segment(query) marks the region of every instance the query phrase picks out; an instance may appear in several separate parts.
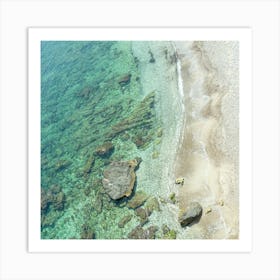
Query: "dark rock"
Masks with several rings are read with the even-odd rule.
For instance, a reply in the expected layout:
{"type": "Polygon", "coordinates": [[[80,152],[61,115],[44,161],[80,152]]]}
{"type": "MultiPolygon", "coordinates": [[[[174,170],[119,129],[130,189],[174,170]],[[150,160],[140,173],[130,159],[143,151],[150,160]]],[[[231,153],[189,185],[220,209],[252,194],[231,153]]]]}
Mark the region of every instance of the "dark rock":
{"type": "Polygon", "coordinates": [[[83,239],[95,239],[95,232],[88,226],[90,225],[85,224],[82,226],[82,230],[80,238],[83,239]]]}
{"type": "Polygon", "coordinates": [[[175,230],[171,230],[165,223],[162,227],[163,237],[161,238],[166,239],[176,239],[177,233],[175,230]]]}
{"type": "Polygon", "coordinates": [[[92,91],[92,88],[88,87],[83,88],[79,93],[78,91],[77,96],[83,98],[88,99],[89,96],[92,91]]]}
{"type": "Polygon", "coordinates": [[[124,228],[125,225],[132,219],[132,215],[130,214],[125,216],[119,221],[118,226],[120,228],[124,228]]]}
{"type": "Polygon", "coordinates": [[[102,157],[106,157],[110,156],[113,152],[114,151],[114,147],[112,143],[113,142],[106,142],[104,143],[95,150],[95,152],[98,156],[102,157]]]}
{"type": "Polygon", "coordinates": [[[52,185],[49,190],[52,194],[57,194],[62,191],[62,188],[58,185],[52,185]]]}
{"type": "Polygon", "coordinates": [[[151,63],[155,63],[155,59],[153,54],[151,50],[149,50],[150,58],[149,62],[151,63]]]}
{"type": "Polygon", "coordinates": [[[199,221],[200,218],[202,214],[202,209],[201,205],[197,202],[192,202],[180,216],[179,219],[179,221],[182,227],[184,227],[196,221],[196,222],[199,221]]]}
{"type": "Polygon", "coordinates": [[[64,208],[64,207],[66,200],[65,195],[62,191],[60,192],[56,195],[54,196],[53,201],[53,206],[55,210],[63,210],[64,208]]]}
{"type": "Polygon", "coordinates": [[[102,194],[100,193],[98,193],[94,201],[93,206],[94,210],[99,214],[102,212],[102,208],[103,204],[102,199],[102,194]]]}
{"type": "Polygon", "coordinates": [[[119,79],[118,82],[121,86],[124,86],[130,83],[131,78],[131,74],[128,74],[124,76],[119,79]]]}
{"type": "Polygon", "coordinates": [[[136,178],[135,170],[139,163],[136,159],[128,161],[116,161],[112,162],[104,172],[104,177],[102,181],[104,188],[106,192],[111,198],[115,200],[119,199],[123,197],[129,197],[133,190],[136,178]]]}
{"type": "Polygon", "coordinates": [[[41,208],[42,214],[46,214],[46,213],[51,205],[52,205],[53,209],[58,210],[63,210],[65,205],[66,199],[65,195],[61,189],[61,187],[57,185],[53,185],[47,190],[42,189],[41,192],[41,208]]]}
{"type": "Polygon", "coordinates": [[[142,226],[143,225],[148,222],[148,218],[150,213],[145,209],[141,207],[139,208],[138,208],[135,210],[135,214],[140,218],[140,222],[142,226]]]}
{"type": "Polygon", "coordinates": [[[155,233],[156,233],[158,229],[159,228],[155,226],[151,226],[147,229],[146,230],[146,234],[147,238],[145,239],[155,239],[155,233]]]}
{"type": "Polygon", "coordinates": [[[131,239],[155,239],[155,234],[158,229],[156,226],[151,226],[147,229],[144,229],[140,226],[138,226],[132,230],[128,235],[128,238],[131,239]]]}
{"type": "Polygon", "coordinates": [[[61,160],[60,160],[57,162],[56,163],[54,168],[56,172],[59,172],[65,169],[70,165],[71,165],[72,162],[68,160],[63,160],[65,159],[61,160]]]}
{"type": "Polygon", "coordinates": [[[41,211],[43,214],[47,212],[51,203],[52,203],[53,197],[53,195],[49,190],[47,191],[43,189],[41,189],[41,211]]]}
{"type": "Polygon", "coordinates": [[[138,226],[132,230],[128,235],[128,238],[131,239],[146,239],[146,237],[145,230],[140,226],[138,226]]]}
{"type": "Polygon", "coordinates": [[[90,155],[83,169],[83,174],[85,175],[89,174],[94,164],[95,160],[94,156],[92,155],[90,155]]]}
{"type": "Polygon", "coordinates": [[[142,206],[148,198],[148,196],[145,192],[141,191],[138,191],[131,199],[127,204],[128,207],[133,209],[137,209],[135,208],[142,206]]]}

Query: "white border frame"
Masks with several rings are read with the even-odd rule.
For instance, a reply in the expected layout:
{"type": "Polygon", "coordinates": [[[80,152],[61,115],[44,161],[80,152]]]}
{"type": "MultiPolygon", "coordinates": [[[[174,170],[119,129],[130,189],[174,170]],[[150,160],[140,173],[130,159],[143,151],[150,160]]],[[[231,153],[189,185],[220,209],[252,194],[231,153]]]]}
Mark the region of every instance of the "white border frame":
{"type": "Polygon", "coordinates": [[[251,147],[252,139],[252,98],[251,87],[252,81],[251,77],[252,65],[251,30],[247,28],[139,28],[29,28],[29,35],[29,252],[36,252],[250,252],[252,240],[251,231],[251,209],[252,161],[252,151],[251,147]],[[40,53],[41,41],[49,41],[60,40],[70,41],[111,40],[137,40],[200,41],[239,41],[239,83],[240,113],[239,117],[240,131],[240,170],[239,174],[240,212],[239,216],[240,232],[238,240],[116,240],[40,240],[40,192],[40,146],[40,93],[40,53]]]}
{"type": "Polygon", "coordinates": [[[280,234],[279,149],[279,81],[280,17],[278,0],[225,0],[145,1],[109,1],[63,0],[59,1],[43,0],[38,1],[26,0],[0,0],[0,74],[1,78],[0,89],[0,126],[1,132],[0,175],[0,280],[56,280],[60,279],[71,280],[113,279],[117,280],[146,279],[174,280],[179,279],[203,280],[207,279],[218,280],[233,279],[280,280],[280,245],[279,238],[280,234]],[[253,34],[253,173],[253,241],[251,253],[237,253],[157,254],[77,254],[30,254],[27,250],[27,60],[27,39],[26,28],[33,26],[76,26],[80,27],[93,26],[155,26],[219,27],[244,26],[252,28],[253,34]]]}

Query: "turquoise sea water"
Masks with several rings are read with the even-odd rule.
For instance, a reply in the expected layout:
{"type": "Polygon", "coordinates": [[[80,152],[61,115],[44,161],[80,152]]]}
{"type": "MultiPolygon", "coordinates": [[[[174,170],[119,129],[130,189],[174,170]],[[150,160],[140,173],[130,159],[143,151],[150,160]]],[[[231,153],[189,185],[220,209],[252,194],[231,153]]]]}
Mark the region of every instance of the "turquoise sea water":
{"type": "MultiPolygon", "coordinates": [[[[145,166],[145,159],[149,158],[155,165],[159,164],[162,139],[165,132],[161,116],[157,108],[159,100],[157,89],[147,92],[143,88],[148,81],[143,80],[139,65],[139,58],[132,53],[132,41],[42,41],[41,46],[41,239],[111,239],[146,238],[176,238],[176,232],[169,225],[162,223],[156,225],[152,223],[153,216],[160,215],[163,199],[157,195],[158,190],[153,190],[154,185],[148,183],[154,179],[142,174],[138,182],[146,182],[147,187],[141,190],[142,184],[136,183],[131,197],[114,201],[105,193],[102,183],[104,169],[113,161],[125,161],[140,157],[144,159],[135,175],[141,174],[141,165],[145,166]],[[127,205],[137,191],[145,191],[147,199],[135,210],[127,205]],[[99,151],[104,147],[109,149],[102,155],[99,151]]],[[[149,50],[145,55],[146,63],[155,66],[157,62],[156,54],[149,50]]],[[[164,51],[161,55],[166,57],[168,52],[164,51]]]]}

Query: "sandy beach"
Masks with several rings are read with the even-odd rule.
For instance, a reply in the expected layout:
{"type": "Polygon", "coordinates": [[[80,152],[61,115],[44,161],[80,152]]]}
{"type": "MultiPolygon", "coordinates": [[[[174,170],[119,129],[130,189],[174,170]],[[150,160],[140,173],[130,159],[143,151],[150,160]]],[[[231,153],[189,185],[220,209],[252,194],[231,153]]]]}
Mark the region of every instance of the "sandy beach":
{"type": "Polygon", "coordinates": [[[181,177],[185,179],[184,185],[178,187],[179,207],[179,215],[190,203],[195,201],[200,203],[203,209],[203,213],[199,222],[180,233],[182,238],[223,239],[236,239],[239,235],[239,213],[238,208],[239,202],[238,179],[238,155],[239,151],[238,142],[239,137],[238,110],[238,42],[176,42],[175,44],[181,65],[181,71],[183,82],[185,114],[184,119],[184,124],[177,153],[175,167],[175,178],[181,177]]]}

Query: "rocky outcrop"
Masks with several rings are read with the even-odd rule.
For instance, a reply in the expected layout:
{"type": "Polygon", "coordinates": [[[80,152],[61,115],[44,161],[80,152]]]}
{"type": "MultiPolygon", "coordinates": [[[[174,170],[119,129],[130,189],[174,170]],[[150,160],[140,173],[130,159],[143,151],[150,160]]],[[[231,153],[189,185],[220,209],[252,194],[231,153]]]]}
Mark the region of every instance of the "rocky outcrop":
{"type": "Polygon", "coordinates": [[[197,202],[193,202],[189,204],[185,211],[183,211],[179,218],[179,221],[182,227],[184,227],[191,224],[191,223],[199,221],[200,218],[202,214],[202,206],[197,202]]]}
{"type": "Polygon", "coordinates": [[[133,190],[136,178],[135,169],[139,165],[140,161],[139,159],[135,159],[128,161],[115,161],[110,164],[105,170],[103,175],[104,175],[102,182],[105,191],[112,199],[116,200],[125,197],[129,197],[133,190]]]}

